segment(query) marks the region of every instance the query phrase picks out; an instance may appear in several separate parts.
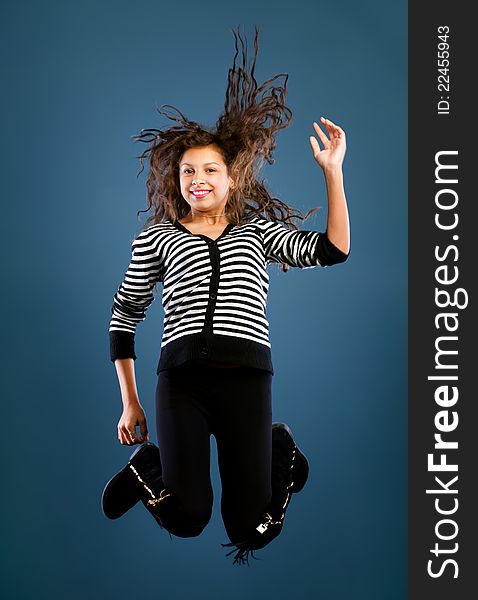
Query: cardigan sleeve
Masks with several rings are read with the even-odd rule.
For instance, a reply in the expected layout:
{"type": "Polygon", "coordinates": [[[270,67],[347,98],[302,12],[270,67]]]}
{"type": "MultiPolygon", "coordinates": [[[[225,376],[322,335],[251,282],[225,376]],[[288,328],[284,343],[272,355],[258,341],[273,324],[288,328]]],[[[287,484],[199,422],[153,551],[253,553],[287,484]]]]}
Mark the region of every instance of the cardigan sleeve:
{"type": "Polygon", "coordinates": [[[292,267],[307,268],[318,266],[326,267],[346,261],[350,253],[344,253],[331,242],[327,235],[327,231],[323,232],[300,230],[292,230],[282,224],[263,219],[260,224],[263,234],[265,254],[267,262],[285,263],[292,267]]]}
{"type": "Polygon", "coordinates": [[[147,309],[154,300],[153,289],[157,281],[162,281],[163,267],[154,238],[146,229],[131,243],[131,259],[123,280],[114,296],[109,327],[110,351],[111,362],[113,362],[118,358],[131,358],[136,359],[134,339],[137,325],[145,319],[147,309]]]}

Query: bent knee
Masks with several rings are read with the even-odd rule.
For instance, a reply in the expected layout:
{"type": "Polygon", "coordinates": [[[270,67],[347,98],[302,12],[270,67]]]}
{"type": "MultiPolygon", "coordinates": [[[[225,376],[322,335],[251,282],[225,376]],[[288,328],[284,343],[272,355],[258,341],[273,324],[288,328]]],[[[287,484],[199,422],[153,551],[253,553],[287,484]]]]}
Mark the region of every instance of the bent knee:
{"type": "Polygon", "coordinates": [[[209,523],[212,515],[212,507],[205,507],[202,510],[197,508],[188,510],[184,508],[176,508],[176,510],[170,510],[167,515],[163,515],[163,524],[170,533],[179,537],[194,537],[199,536],[209,523]]]}

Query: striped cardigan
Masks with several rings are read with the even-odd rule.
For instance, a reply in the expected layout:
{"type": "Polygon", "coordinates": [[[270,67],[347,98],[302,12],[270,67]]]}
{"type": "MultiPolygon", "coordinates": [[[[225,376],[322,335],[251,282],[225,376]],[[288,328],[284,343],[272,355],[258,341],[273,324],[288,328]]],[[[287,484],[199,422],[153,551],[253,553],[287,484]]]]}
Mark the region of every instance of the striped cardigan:
{"type": "Polygon", "coordinates": [[[146,311],[153,300],[153,288],[156,282],[162,282],[162,299],[164,318],[160,357],[156,372],[176,366],[191,359],[204,358],[213,361],[235,363],[267,370],[273,374],[269,328],[266,312],[269,283],[267,267],[270,263],[283,263],[304,269],[320,266],[324,267],[345,261],[349,255],[342,252],[328,239],[327,234],[313,231],[291,230],[282,224],[273,222],[254,215],[246,224],[238,225],[228,224],[219,237],[214,240],[203,234],[194,234],[178,221],[166,221],[149,227],[138,235],[131,245],[131,260],[125,276],[114,297],[109,328],[111,361],[121,358],[136,358],[134,340],[137,324],[145,319],[146,311]]]}

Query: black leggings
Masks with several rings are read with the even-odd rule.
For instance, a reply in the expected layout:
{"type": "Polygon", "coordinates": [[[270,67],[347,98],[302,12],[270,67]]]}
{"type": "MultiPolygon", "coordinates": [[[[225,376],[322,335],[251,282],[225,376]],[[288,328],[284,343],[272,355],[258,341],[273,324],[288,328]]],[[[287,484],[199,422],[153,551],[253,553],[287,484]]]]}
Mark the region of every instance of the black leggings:
{"type": "Polygon", "coordinates": [[[199,535],[208,523],[212,515],[213,493],[210,477],[210,435],[215,436],[217,446],[219,469],[222,487],[221,512],[228,538],[234,543],[246,539],[260,522],[261,517],[271,499],[272,411],[272,374],[263,370],[247,367],[216,368],[191,361],[179,367],[159,372],[156,393],[156,423],[164,485],[171,493],[172,506],[162,519],[165,528],[174,535],[188,537],[199,535]]]}

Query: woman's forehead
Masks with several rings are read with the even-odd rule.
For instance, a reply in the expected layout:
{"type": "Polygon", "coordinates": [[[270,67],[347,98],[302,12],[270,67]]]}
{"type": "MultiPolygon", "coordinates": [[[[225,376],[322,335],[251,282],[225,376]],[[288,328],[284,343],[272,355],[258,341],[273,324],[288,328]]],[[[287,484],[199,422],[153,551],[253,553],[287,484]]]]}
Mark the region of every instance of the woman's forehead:
{"type": "Polygon", "coordinates": [[[190,164],[188,165],[214,163],[220,165],[225,163],[222,155],[216,147],[212,145],[207,146],[193,147],[185,151],[180,161],[180,164],[190,164]]]}

